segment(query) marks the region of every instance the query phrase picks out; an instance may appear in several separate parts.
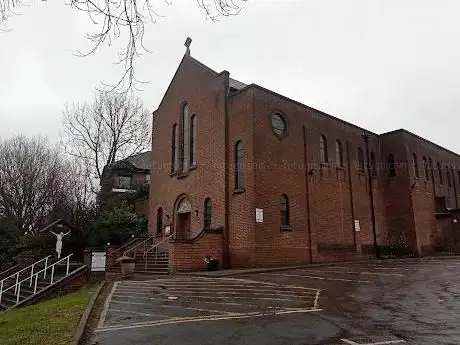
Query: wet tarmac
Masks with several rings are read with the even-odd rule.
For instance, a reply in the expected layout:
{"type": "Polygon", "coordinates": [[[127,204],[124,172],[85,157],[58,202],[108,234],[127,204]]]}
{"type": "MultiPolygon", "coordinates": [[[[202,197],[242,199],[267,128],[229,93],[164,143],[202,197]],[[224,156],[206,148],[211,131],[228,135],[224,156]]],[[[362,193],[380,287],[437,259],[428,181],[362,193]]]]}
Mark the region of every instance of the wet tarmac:
{"type": "Polygon", "coordinates": [[[194,277],[190,276],[172,277],[140,282],[126,281],[116,283],[108,299],[92,341],[100,345],[189,344],[224,344],[279,345],[283,344],[317,345],[361,344],[376,345],[396,344],[421,345],[460,345],[460,259],[435,259],[430,260],[391,261],[382,263],[342,264],[285,271],[249,274],[226,278],[194,277]]]}

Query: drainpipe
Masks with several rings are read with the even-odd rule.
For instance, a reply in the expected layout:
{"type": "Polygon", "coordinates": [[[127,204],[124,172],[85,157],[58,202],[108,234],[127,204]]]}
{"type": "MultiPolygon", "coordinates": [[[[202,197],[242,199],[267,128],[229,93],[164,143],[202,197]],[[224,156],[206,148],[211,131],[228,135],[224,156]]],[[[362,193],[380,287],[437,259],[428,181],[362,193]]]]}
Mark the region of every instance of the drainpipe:
{"type": "Polygon", "coordinates": [[[353,238],[355,250],[356,250],[357,243],[356,238],[356,234],[354,222],[355,218],[354,204],[353,191],[351,168],[349,148],[349,143],[347,139],[346,144],[347,164],[347,170],[349,185],[350,200],[351,210],[352,219],[351,220],[351,226],[353,233],[353,238]]]}
{"type": "Polygon", "coordinates": [[[225,165],[224,163],[225,171],[225,192],[225,222],[223,238],[223,268],[231,268],[229,246],[229,202],[230,198],[229,193],[230,193],[229,186],[229,156],[228,152],[229,148],[229,121],[228,116],[229,84],[229,72],[225,71],[224,92],[224,141],[225,151],[224,155],[225,165]]]}
{"type": "Polygon", "coordinates": [[[369,141],[369,136],[364,132],[363,137],[365,142],[366,150],[366,159],[367,173],[369,184],[369,192],[371,212],[372,226],[373,237],[373,241],[375,253],[377,259],[380,259],[380,253],[379,248],[377,244],[375,213],[373,193],[373,185],[370,166],[370,162],[369,141]]]}
{"type": "MultiPolygon", "coordinates": [[[[455,199],[455,203],[457,210],[458,208],[458,204],[457,191],[455,178],[454,173],[452,168],[451,167],[450,172],[452,176],[454,192],[455,199]]],[[[449,174],[449,171],[448,172],[449,174]]]]}
{"type": "Polygon", "coordinates": [[[307,225],[308,230],[309,252],[309,259],[310,263],[313,263],[312,243],[311,228],[311,216],[310,209],[309,186],[309,176],[307,148],[306,137],[306,129],[304,125],[303,126],[303,134],[304,156],[304,160],[305,180],[306,196],[307,218],[308,216],[307,225]]]}

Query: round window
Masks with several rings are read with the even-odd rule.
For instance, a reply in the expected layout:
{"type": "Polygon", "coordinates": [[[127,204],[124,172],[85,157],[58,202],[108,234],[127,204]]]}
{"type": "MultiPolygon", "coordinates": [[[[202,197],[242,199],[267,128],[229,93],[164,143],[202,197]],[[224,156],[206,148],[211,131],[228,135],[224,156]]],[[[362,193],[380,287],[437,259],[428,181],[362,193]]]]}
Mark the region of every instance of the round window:
{"type": "Polygon", "coordinates": [[[272,128],[275,133],[280,136],[284,136],[286,134],[287,126],[284,116],[279,113],[276,113],[272,114],[271,119],[272,128]]]}

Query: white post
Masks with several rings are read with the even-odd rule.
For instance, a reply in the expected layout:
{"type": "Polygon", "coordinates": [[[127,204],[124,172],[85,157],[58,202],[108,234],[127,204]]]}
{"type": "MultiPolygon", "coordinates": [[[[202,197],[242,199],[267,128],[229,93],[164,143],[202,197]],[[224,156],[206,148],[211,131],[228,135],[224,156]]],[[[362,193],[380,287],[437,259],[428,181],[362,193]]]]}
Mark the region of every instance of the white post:
{"type": "Polygon", "coordinates": [[[54,273],[55,265],[54,263],[52,266],[51,279],[50,285],[51,284],[53,284],[54,273]]]}
{"type": "Polygon", "coordinates": [[[17,293],[18,284],[19,280],[19,271],[16,275],[16,280],[15,289],[15,293],[17,293]]]}
{"type": "Polygon", "coordinates": [[[38,276],[38,274],[36,274],[35,277],[35,281],[34,294],[36,294],[37,290],[38,276]]]}
{"type": "Polygon", "coordinates": [[[34,270],[34,265],[36,264],[32,264],[31,272],[30,281],[30,285],[28,286],[32,286],[32,281],[34,270]]]}
{"type": "Polygon", "coordinates": [[[69,273],[69,269],[70,259],[70,254],[67,258],[67,264],[66,273],[66,277],[69,273]]]}
{"type": "Polygon", "coordinates": [[[45,263],[45,267],[44,274],[43,278],[46,279],[46,273],[48,261],[49,255],[47,258],[46,256],[45,263]]]}
{"type": "Polygon", "coordinates": [[[0,283],[0,304],[1,302],[3,290],[3,281],[4,283],[3,279],[0,283]]]}
{"type": "Polygon", "coordinates": [[[18,305],[20,297],[20,293],[21,283],[19,283],[17,294],[17,300],[16,302],[18,305]]]}

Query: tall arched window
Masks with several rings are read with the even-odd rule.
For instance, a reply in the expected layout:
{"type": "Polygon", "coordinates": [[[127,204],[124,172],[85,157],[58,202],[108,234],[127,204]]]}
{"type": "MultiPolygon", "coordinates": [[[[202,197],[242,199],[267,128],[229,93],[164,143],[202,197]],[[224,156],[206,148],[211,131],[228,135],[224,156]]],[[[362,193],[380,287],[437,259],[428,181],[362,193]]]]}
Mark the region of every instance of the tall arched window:
{"type": "Polygon", "coordinates": [[[290,226],[289,211],[289,201],[287,195],[283,194],[282,194],[280,198],[280,207],[281,223],[281,227],[282,227],[286,228],[290,226]]]}
{"type": "Polygon", "coordinates": [[[180,145],[179,152],[180,172],[188,172],[190,165],[190,131],[189,127],[190,115],[189,108],[188,104],[184,104],[181,110],[180,125],[181,130],[180,133],[180,145]]]}
{"type": "Polygon", "coordinates": [[[359,147],[357,152],[358,154],[358,168],[359,172],[365,172],[364,154],[362,149],[360,148],[359,147]]]}
{"type": "Polygon", "coordinates": [[[195,114],[191,116],[190,125],[190,165],[192,166],[196,166],[196,116],[195,114]]]}
{"type": "Polygon", "coordinates": [[[413,168],[415,177],[420,177],[419,172],[418,161],[417,156],[414,152],[412,155],[413,163],[413,168]]]}
{"type": "Polygon", "coordinates": [[[430,176],[433,180],[434,178],[433,163],[431,158],[429,158],[429,166],[430,176]]]}
{"type": "Polygon", "coordinates": [[[235,169],[234,173],[235,173],[234,179],[235,189],[243,189],[244,185],[244,150],[243,145],[241,141],[237,141],[235,145],[234,159],[235,169]]]}
{"type": "Polygon", "coordinates": [[[177,140],[177,124],[174,124],[172,129],[171,146],[171,173],[177,172],[177,164],[178,154],[177,149],[178,151],[177,140]]]}
{"type": "Polygon", "coordinates": [[[424,157],[422,158],[423,162],[424,174],[424,178],[427,182],[429,179],[429,167],[428,162],[426,157],[424,157]]]}
{"type": "Polygon", "coordinates": [[[438,161],[437,166],[439,177],[439,181],[440,185],[443,185],[443,177],[441,164],[438,161]]]}
{"type": "Polygon", "coordinates": [[[320,158],[322,163],[328,163],[327,140],[325,136],[321,134],[320,137],[320,158]]]}
{"type": "Polygon", "coordinates": [[[207,229],[211,228],[212,216],[212,203],[210,198],[206,198],[204,204],[204,208],[203,212],[204,218],[203,216],[204,222],[204,228],[207,229]]]}
{"type": "Polygon", "coordinates": [[[370,155],[370,163],[371,173],[373,177],[377,176],[376,156],[375,153],[375,152],[371,152],[370,155]]]}
{"type": "Polygon", "coordinates": [[[336,140],[336,163],[339,167],[343,167],[343,156],[342,143],[338,140],[336,140]]]}
{"type": "Polygon", "coordinates": [[[161,207],[157,209],[157,234],[158,234],[162,233],[163,225],[163,211],[161,207]]]}
{"type": "Polygon", "coordinates": [[[452,185],[451,174],[450,176],[449,168],[450,167],[446,166],[447,182],[449,187],[453,186],[452,185]]]}
{"type": "Polygon", "coordinates": [[[388,167],[389,171],[388,175],[391,177],[392,177],[396,176],[396,172],[395,159],[393,154],[390,154],[388,157],[388,167]]]}

